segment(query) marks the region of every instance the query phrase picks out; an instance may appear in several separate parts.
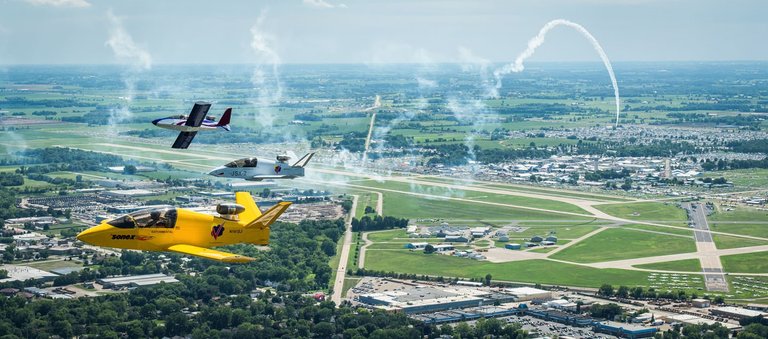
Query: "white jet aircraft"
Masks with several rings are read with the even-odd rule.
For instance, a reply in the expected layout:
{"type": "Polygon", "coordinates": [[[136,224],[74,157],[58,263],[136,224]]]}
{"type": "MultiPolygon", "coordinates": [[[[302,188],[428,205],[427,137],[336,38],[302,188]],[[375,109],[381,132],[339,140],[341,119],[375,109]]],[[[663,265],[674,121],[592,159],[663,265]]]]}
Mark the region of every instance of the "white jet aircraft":
{"type": "Polygon", "coordinates": [[[290,157],[283,155],[277,156],[277,161],[265,160],[260,160],[255,157],[244,158],[233,161],[223,166],[216,168],[208,173],[213,176],[225,178],[237,178],[252,181],[257,181],[273,179],[291,179],[304,176],[304,168],[316,153],[308,153],[292,165],[287,163],[290,157]]]}

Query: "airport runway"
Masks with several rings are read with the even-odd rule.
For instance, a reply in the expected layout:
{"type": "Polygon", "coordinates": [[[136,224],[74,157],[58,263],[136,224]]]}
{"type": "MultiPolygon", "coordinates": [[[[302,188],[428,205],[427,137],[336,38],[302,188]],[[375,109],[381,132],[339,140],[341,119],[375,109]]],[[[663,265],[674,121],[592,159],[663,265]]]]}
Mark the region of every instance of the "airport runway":
{"type": "Polygon", "coordinates": [[[716,254],[717,249],[711,234],[706,216],[706,205],[699,203],[683,203],[683,208],[688,211],[690,223],[694,226],[694,233],[697,249],[697,253],[701,254],[699,258],[705,278],[705,284],[708,291],[728,292],[729,290],[719,255],[716,254]]]}

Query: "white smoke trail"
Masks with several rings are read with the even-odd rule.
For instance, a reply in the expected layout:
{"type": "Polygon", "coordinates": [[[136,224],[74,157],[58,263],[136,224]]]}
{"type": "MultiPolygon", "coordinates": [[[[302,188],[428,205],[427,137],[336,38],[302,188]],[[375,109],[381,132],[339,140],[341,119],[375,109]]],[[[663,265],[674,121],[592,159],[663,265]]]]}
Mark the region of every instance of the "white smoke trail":
{"type": "Polygon", "coordinates": [[[281,64],[281,58],[272,46],[275,40],[275,37],[264,31],[262,27],[266,16],[266,11],[262,11],[256,23],[250,30],[252,37],[250,46],[256,57],[255,62],[256,63],[251,80],[255,90],[257,91],[257,100],[253,103],[257,108],[258,112],[255,117],[256,122],[265,127],[272,127],[276,117],[271,107],[279,102],[282,96],[283,88],[280,79],[279,67],[281,64]]]}
{"type": "Polygon", "coordinates": [[[152,68],[152,60],[151,56],[147,50],[137,45],[131,36],[125,29],[120,18],[116,17],[110,8],[107,12],[107,17],[110,23],[110,36],[106,43],[111,49],[118,62],[128,67],[122,76],[125,87],[124,99],[127,102],[118,108],[110,110],[109,125],[113,129],[115,124],[129,120],[132,116],[129,106],[135,96],[136,88],[136,84],[139,74],[152,68]]]}
{"type": "Polygon", "coordinates": [[[616,126],[618,126],[620,114],[620,100],[618,84],[610,61],[606,53],[593,35],[582,26],[576,23],[562,19],[557,19],[549,22],[542,27],[537,35],[529,40],[527,48],[517,56],[514,63],[508,64],[494,71],[494,75],[496,79],[496,84],[495,88],[497,92],[501,87],[501,77],[507,74],[520,72],[524,70],[524,61],[532,56],[537,48],[542,45],[548,32],[552,29],[558,26],[566,26],[574,29],[586,38],[591,44],[602,60],[609,74],[614,91],[616,111],[616,126]]]}

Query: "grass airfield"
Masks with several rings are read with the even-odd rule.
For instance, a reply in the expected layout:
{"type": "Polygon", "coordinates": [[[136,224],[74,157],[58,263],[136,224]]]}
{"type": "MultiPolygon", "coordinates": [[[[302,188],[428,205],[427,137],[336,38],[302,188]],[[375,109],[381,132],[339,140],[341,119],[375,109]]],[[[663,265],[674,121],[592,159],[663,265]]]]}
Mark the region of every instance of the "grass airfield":
{"type": "MultiPolygon", "coordinates": [[[[368,233],[364,268],[375,270],[469,278],[483,277],[490,273],[495,280],[597,288],[602,284],[652,287],[658,290],[684,290],[701,295],[705,293],[697,258],[666,260],[681,255],[695,256],[696,248],[692,233],[686,226],[685,212],[672,201],[650,201],[582,192],[429,176],[398,174],[383,177],[352,168],[342,168],[314,163],[309,166],[307,178],[281,183],[289,187],[327,189],[335,193],[355,194],[362,197],[355,215],[362,216],[365,206],[376,207],[381,197],[384,215],[408,218],[417,225],[446,223],[459,226],[520,226],[524,231],[510,235],[510,242],[522,242],[534,235],[557,234],[559,246],[518,251],[504,250],[501,242],[483,241],[479,247],[498,254],[504,260],[482,261],[439,255],[427,255],[405,249],[404,245],[411,241],[402,230],[368,233]],[[622,261],[658,258],[663,261],[630,265],[622,261]]],[[[22,149],[55,146],[70,147],[118,155],[141,162],[170,164],[176,170],[142,174],[135,179],[160,178],[209,178],[203,174],[208,170],[255,150],[257,155],[268,155],[290,145],[194,145],[187,150],[173,150],[169,146],[173,138],[144,139],[123,136],[111,137],[100,128],[68,124],[39,126],[13,132],[24,144],[5,138],[0,143],[0,149],[7,155],[22,149]]],[[[711,226],[718,249],[743,249],[745,253],[723,255],[722,262],[731,277],[768,277],[768,268],[756,264],[768,258],[768,250],[761,247],[768,244],[768,226],[765,212],[745,209],[711,215],[711,226]],[[756,247],[762,249],[753,253],[746,253],[756,247]]],[[[726,296],[733,299],[768,299],[768,292],[732,288],[726,296]]],[[[60,172],[51,175],[70,178],[78,174],[96,177],[101,175],[129,179],[133,177],[116,174],[60,172]]],[[[28,181],[26,185],[50,185],[43,182],[28,181]]],[[[429,243],[440,243],[442,239],[428,238],[429,243]]],[[[470,243],[465,249],[479,249],[470,243]]],[[[321,151],[320,159],[331,154],[321,151]]]]}

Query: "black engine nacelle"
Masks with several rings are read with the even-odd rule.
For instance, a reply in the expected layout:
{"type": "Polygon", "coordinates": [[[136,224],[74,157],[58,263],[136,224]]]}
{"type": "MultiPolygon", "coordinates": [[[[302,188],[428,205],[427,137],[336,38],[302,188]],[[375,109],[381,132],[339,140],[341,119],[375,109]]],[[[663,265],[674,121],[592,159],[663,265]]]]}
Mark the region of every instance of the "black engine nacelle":
{"type": "Polygon", "coordinates": [[[222,216],[226,216],[237,215],[245,211],[245,207],[241,205],[233,203],[228,203],[224,204],[218,204],[216,208],[217,213],[221,214],[222,216]]]}

